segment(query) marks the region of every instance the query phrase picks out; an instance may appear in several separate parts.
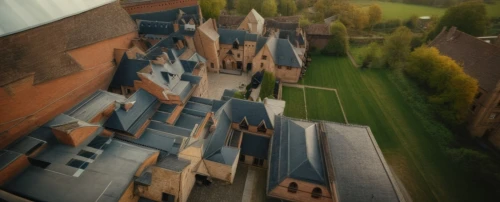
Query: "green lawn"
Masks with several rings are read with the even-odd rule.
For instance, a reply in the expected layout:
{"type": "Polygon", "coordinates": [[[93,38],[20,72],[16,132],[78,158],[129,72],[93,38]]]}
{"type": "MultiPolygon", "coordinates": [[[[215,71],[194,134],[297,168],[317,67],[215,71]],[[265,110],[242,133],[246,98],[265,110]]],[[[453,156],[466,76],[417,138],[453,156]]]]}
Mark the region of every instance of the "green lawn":
{"type": "Polygon", "coordinates": [[[390,166],[398,178],[403,182],[404,186],[414,201],[484,201],[484,194],[479,186],[474,184],[458,170],[441,151],[436,143],[425,130],[422,124],[405,101],[403,97],[392,84],[388,77],[389,71],[384,69],[361,70],[354,68],[347,58],[338,58],[315,55],[302,82],[307,85],[328,87],[337,89],[349,123],[369,125],[390,166]]]}
{"type": "MultiPolygon", "coordinates": [[[[434,7],[409,4],[391,2],[359,0],[355,0],[351,2],[363,6],[367,6],[374,3],[378,4],[382,10],[382,16],[383,20],[394,19],[400,19],[404,20],[409,19],[412,15],[423,16],[440,16],[444,14],[446,8],[440,8],[434,7]]],[[[492,4],[486,4],[487,12],[490,17],[500,17],[500,1],[497,1],[496,4],[490,5],[492,4]]]]}
{"type": "Polygon", "coordinates": [[[330,91],[326,90],[310,88],[305,88],[307,108],[307,116],[309,120],[325,120],[343,123],[345,123],[344,117],[336,94],[334,91],[330,91]]]}
{"type": "Polygon", "coordinates": [[[286,105],[284,115],[290,117],[298,118],[302,119],[306,119],[305,105],[304,100],[304,94],[303,89],[283,86],[282,91],[282,100],[288,101],[286,103],[286,105]]]}

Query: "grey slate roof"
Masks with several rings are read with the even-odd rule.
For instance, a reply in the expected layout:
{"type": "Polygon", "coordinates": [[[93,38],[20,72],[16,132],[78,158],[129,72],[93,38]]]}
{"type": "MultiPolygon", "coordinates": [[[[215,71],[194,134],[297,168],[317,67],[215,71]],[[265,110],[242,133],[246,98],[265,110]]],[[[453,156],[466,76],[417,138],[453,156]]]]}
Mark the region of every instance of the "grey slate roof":
{"type": "Polygon", "coordinates": [[[13,151],[5,150],[0,150],[0,170],[2,170],[18,158],[22,155],[21,153],[13,151]]]}
{"type": "Polygon", "coordinates": [[[219,43],[222,44],[229,44],[231,45],[237,40],[242,46],[247,34],[247,32],[243,30],[236,30],[219,28],[218,30],[219,38],[219,43]]]}
{"type": "Polygon", "coordinates": [[[16,152],[27,155],[29,155],[35,150],[47,142],[44,141],[30,136],[25,136],[21,138],[20,138],[13,143],[8,146],[7,149],[8,150],[16,152]]]}
{"type": "Polygon", "coordinates": [[[122,95],[117,94],[101,90],[98,90],[88,97],[64,113],[67,115],[83,121],[88,122],[93,118],[103,111],[108,106],[116,101],[124,101],[126,98],[122,95]]]}
{"type": "Polygon", "coordinates": [[[167,10],[158,12],[147,13],[135,14],[131,15],[131,18],[134,20],[140,19],[141,20],[158,21],[173,22],[177,20],[177,17],[181,9],[185,14],[190,15],[198,15],[198,5],[194,6],[191,6],[174,9],[167,10]]]}
{"type": "Polygon", "coordinates": [[[333,165],[335,176],[335,182],[339,200],[342,201],[381,201],[385,202],[402,200],[399,189],[379,148],[369,128],[361,126],[352,126],[334,123],[323,122],[326,129],[326,135],[333,165]]]}
{"type": "Polygon", "coordinates": [[[245,41],[255,41],[253,42],[257,41],[258,36],[257,34],[247,33],[246,33],[245,37],[245,41]]]}
{"type": "Polygon", "coordinates": [[[104,126],[107,128],[116,130],[126,132],[130,134],[134,134],[144,122],[152,116],[155,112],[155,107],[158,101],[155,97],[142,89],[140,89],[127,99],[127,102],[135,102],[133,106],[127,111],[121,108],[116,109],[105,123],[104,126]]]}
{"type": "Polygon", "coordinates": [[[231,121],[235,123],[240,123],[245,117],[250,125],[257,126],[263,121],[264,121],[268,129],[272,129],[273,127],[272,123],[268,115],[267,110],[264,104],[259,102],[254,102],[245,100],[237,99],[232,99],[227,101],[223,107],[216,113],[216,117],[223,111],[228,115],[231,121]]]}
{"type": "Polygon", "coordinates": [[[169,35],[174,32],[173,24],[172,22],[156,21],[142,20],[138,23],[139,33],[140,34],[146,34],[165,35],[169,35]]]}
{"type": "Polygon", "coordinates": [[[168,133],[168,131],[164,132],[156,130],[154,130],[147,128],[139,138],[126,137],[122,136],[115,136],[115,138],[132,143],[146,147],[156,149],[162,151],[168,152],[176,155],[179,151],[179,146],[185,138],[180,136],[175,135],[168,133]]]}
{"type": "Polygon", "coordinates": [[[158,160],[156,166],[166,169],[171,170],[176,172],[180,172],[186,167],[190,164],[190,161],[185,159],[179,158],[177,156],[173,155],[165,155],[165,156],[160,159],[162,160],[158,160]]]}
{"type": "Polygon", "coordinates": [[[268,186],[268,192],[275,188],[286,178],[290,178],[321,185],[328,186],[328,182],[325,169],[325,165],[323,161],[323,155],[320,149],[319,142],[319,137],[316,129],[317,127],[315,123],[290,119],[286,117],[276,116],[275,122],[276,126],[272,137],[270,158],[269,163],[268,186]]]}
{"type": "Polygon", "coordinates": [[[292,44],[288,41],[290,40],[285,39],[270,37],[266,44],[270,51],[274,60],[275,64],[280,65],[293,67],[297,68],[301,68],[302,66],[302,61],[299,57],[297,53],[295,51],[292,44]]]}
{"type": "Polygon", "coordinates": [[[133,80],[140,80],[138,76],[137,77],[137,72],[138,72],[150,64],[150,60],[145,60],[129,59],[127,55],[125,53],[122,57],[120,64],[117,69],[110,84],[110,87],[115,88],[119,88],[122,86],[128,86],[130,87],[134,86],[133,80]]]}
{"type": "Polygon", "coordinates": [[[88,163],[86,167],[81,171],[79,169],[66,165],[72,159],[85,159],[85,157],[79,156],[78,153],[83,150],[88,150],[87,145],[93,142],[93,137],[98,137],[96,133],[85,141],[78,147],[74,147],[58,143],[54,135],[45,127],[41,130],[35,130],[30,136],[50,139],[51,144],[36,157],[36,159],[50,163],[48,167],[44,168],[31,165],[14,178],[3,185],[5,190],[36,201],[118,201],[121,196],[127,188],[135,173],[142,163],[145,160],[155,153],[155,151],[128,144],[118,140],[111,140],[101,149],[102,153],[98,154],[95,158],[92,163],[88,163]]]}
{"type": "Polygon", "coordinates": [[[244,155],[248,155],[256,157],[262,159],[268,159],[268,151],[270,139],[269,137],[260,136],[258,135],[254,135],[249,133],[245,133],[244,132],[243,137],[241,144],[241,154],[244,155]]]}

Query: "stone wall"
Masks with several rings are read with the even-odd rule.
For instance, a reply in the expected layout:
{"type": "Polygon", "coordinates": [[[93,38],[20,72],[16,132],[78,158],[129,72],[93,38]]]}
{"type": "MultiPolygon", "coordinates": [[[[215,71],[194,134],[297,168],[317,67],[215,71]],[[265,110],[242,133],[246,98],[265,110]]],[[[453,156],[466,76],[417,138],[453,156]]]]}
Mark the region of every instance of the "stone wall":
{"type": "Polygon", "coordinates": [[[209,174],[212,178],[214,178],[232,183],[234,179],[235,172],[237,164],[237,160],[234,161],[236,162],[232,165],[227,165],[211,161],[204,159],[203,162],[204,162],[209,174]]]}

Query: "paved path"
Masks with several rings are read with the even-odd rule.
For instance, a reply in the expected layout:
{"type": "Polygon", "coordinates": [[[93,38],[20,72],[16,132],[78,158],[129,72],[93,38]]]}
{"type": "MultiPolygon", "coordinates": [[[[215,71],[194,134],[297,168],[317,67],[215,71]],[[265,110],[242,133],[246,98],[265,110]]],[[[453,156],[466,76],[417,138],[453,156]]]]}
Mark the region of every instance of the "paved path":
{"type": "MultiPolygon", "coordinates": [[[[322,89],[320,90],[334,91],[338,100],[340,106],[344,119],[345,123],[348,124],[348,120],[347,120],[345,112],[338,93],[337,90],[338,89],[332,88],[322,87],[305,85],[299,84],[283,83],[283,86],[299,88],[303,89],[305,88],[322,89]]],[[[305,90],[303,90],[304,94],[304,102],[306,107],[305,108],[306,116],[306,120],[308,119],[306,98],[305,90]]]]}
{"type": "Polygon", "coordinates": [[[245,182],[244,190],[243,191],[242,202],[251,202],[254,189],[255,172],[253,169],[249,169],[247,175],[245,182]]]}
{"type": "Polygon", "coordinates": [[[249,84],[251,80],[251,76],[249,74],[245,73],[241,75],[235,75],[219,73],[208,72],[208,86],[209,84],[208,91],[208,98],[211,99],[220,99],[225,89],[230,89],[245,90],[245,86],[249,84]]]}

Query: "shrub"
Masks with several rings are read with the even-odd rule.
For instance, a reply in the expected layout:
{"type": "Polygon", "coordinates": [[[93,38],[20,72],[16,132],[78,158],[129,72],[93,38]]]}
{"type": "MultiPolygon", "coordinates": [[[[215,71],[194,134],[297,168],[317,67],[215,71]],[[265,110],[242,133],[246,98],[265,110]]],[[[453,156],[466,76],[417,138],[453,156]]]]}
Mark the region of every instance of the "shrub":
{"type": "Polygon", "coordinates": [[[261,89],[259,95],[260,98],[263,99],[272,95],[273,95],[274,92],[275,80],[276,82],[274,74],[271,72],[265,71],[261,85],[261,89]]]}
{"type": "Polygon", "coordinates": [[[245,97],[243,93],[244,92],[239,91],[235,92],[235,94],[233,96],[234,98],[245,99],[245,97]]]}
{"type": "Polygon", "coordinates": [[[407,27],[401,26],[395,30],[392,34],[385,39],[384,44],[382,49],[384,54],[383,58],[386,63],[392,68],[398,68],[403,66],[410,52],[410,45],[412,38],[412,33],[407,27]]]}
{"type": "Polygon", "coordinates": [[[339,20],[335,20],[337,21],[332,22],[330,29],[331,35],[332,35],[328,43],[322,51],[323,54],[327,55],[344,56],[347,54],[348,46],[348,39],[347,30],[345,26],[339,20]]]}

